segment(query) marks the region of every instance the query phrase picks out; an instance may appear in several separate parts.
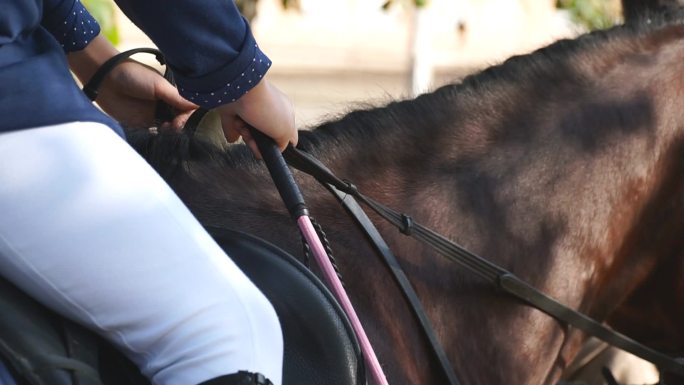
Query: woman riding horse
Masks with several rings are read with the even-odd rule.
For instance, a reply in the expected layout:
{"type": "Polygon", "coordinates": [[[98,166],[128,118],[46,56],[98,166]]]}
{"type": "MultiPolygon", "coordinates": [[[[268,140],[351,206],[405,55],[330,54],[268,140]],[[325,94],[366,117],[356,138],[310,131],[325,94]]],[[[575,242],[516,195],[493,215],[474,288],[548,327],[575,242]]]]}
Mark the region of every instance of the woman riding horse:
{"type": "MultiPolygon", "coordinates": [[[[73,80],[68,65],[85,84],[100,66],[118,53],[100,34],[98,24],[78,0],[2,0],[0,6],[0,154],[0,274],[44,304],[103,335],[128,355],[154,384],[251,384],[282,383],[282,340],[279,322],[269,302],[217,245],[159,176],[124,142],[121,126],[92,105],[73,80]]],[[[162,128],[179,128],[189,112],[198,106],[218,109],[227,138],[233,142],[241,135],[251,144],[246,127],[248,123],[276,139],[281,148],[298,140],[290,102],[264,78],[270,65],[232,1],[158,0],[135,1],[119,0],[118,5],[163,50],[184,98],[156,72],[129,60],[113,70],[97,99],[103,109],[126,126],[152,127],[156,100],[164,101],[182,113],[171,122],[163,123],[162,128]]]]}

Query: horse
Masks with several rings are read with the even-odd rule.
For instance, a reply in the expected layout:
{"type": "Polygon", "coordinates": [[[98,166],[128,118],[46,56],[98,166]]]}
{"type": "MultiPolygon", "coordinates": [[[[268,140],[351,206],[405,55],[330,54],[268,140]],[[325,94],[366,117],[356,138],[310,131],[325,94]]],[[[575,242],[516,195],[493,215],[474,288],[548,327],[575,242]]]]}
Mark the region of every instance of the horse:
{"type": "MultiPolygon", "coordinates": [[[[402,212],[509,271],[550,296],[654,348],[674,355],[684,350],[684,336],[678,327],[684,320],[684,288],[679,278],[684,271],[684,242],[677,232],[684,224],[684,112],[679,107],[684,89],[684,25],[678,15],[654,17],[649,22],[589,33],[573,40],[562,40],[527,55],[521,55],[416,98],[357,109],[300,134],[299,147],[319,159],[336,174],[353,182],[361,192],[402,212]]],[[[462,384],[556,384],[587,336],[504,293],[369,213],[381,234],[398,257],[418,295],[451,364],[462,384]]],[[[263,167],[242,144],[224,148],[187,133],[155,133],[129,130],[128,140],[165,179],[212,235],[237,230],[259,237],[298,257],[303,254],[299,235],[263,167]]],[[[391,384],[432,384],[445,382],[414,317],[390,275],[360,231],[324,187],[300,172],[295,173],[311,212],[325,230],[343,280],[391,384]]]]}
{"type": "MultiPolygon", "coordinates": [[[[504,268],[564,304],[610,325],[647,345],[672,354],[683,352],[684,290],[680,278],[684,272],[684,239],[678,234],[684,223],[684,25],[678,15],[655,17],[644,23],[588,33],[574,40],[562,40],[526,55],[520,55],[411,100],[395,100],[381,106],[362,107],[301,133],[298,147],[314,155],[339,176],[350,180],[365,194],[412,217],[443,235],[504,268]]],[[[371,213],[371,218],[407,273],[461,382],[467,384],[556,384],[585,339],[584,334],[501,292],[415,240],[404,235],[371,213]]],[[[243,145],[220,149],[185,134],[130,134],[130,142],[154,166],[209,231],[235,229],[254,234],[295,255],[302,255],[300,239],[265,171],[243,145]]],[[[323,187],[301,173],[295,172],[312,214],[326,231],[346,287],[382,363],[390,384],[431,384],[444,382],[414,319],[395,284],[360,231],[323,187]]]]}

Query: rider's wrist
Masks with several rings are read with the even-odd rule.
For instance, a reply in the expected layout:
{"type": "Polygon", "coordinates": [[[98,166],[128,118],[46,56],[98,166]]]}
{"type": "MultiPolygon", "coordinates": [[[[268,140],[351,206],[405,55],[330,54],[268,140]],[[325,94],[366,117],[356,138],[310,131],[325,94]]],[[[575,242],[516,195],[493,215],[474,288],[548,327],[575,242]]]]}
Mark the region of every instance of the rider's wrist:
{"type": "Polygon", "coordinates": [[[98,35],[86,48],[80,51],[73,52],[68,54],[67,58],[71,69],[77,77],[83,84],[87,83],[104,62],[105,62],[120,52],[102,35],[98,35]]]}

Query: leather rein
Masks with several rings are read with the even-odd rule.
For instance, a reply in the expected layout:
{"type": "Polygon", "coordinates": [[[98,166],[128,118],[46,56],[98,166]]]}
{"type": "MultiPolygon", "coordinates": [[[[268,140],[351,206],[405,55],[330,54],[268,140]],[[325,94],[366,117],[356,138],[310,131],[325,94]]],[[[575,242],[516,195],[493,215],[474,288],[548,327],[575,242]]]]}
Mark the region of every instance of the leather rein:
{"type": "Polygon", "coordinates": [[[452,367],[439,343],[415,292],[395,257],[375,227],[356,200],[359,200],[404,234],[412,237],[431,247],[444,257],[462,266],[500,290],[518,299],[560,321],[578,329],[611,345],[626,351],[654,364],[659,370],[684,375],[684,359],[671,357],[648,347],[626,336],[607,327],[583,313],[573,310],[536,289],[505,269],[471,252],[434,231],[416,222],[408,215],[399,213],[364,195],[351,183],[337,177],[319,161],[308,153],[290,146],[283,154],[287,162],[293,167],[313,177],[331,192],[366,234],[370,242],[389,268],[418,320],[447,379],[451,385],[459,384],[452,367]]]}

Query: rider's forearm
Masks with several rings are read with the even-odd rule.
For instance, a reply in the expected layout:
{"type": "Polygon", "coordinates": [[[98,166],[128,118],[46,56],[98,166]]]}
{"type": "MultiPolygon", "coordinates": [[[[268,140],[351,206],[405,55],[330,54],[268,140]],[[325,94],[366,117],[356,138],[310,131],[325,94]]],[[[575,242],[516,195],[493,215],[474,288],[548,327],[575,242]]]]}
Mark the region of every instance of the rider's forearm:
{"type": "Polygon", "coordinates": [[[79,51],[85,48],[100,32],[100,28],[98,23],[79,0],[42,0],[43,16],[40,23],[46,30],[50,32],[60,45],[65,53],[79,51]]]}
{"type": "Polygon", "coordinates": [[[68,53],[67,58],[71,69],[81,82],[85,84],[94,74],[101,65],[110,58],[117,54],[118,50],[102,35],[99,35],[83,49],[79,51],[68,53]]]}
{"type": "Polygon", "coordinates": [[[261,80],[270,67],[270,59],[258,48],[257,43],[247,23],[240,14],[233,0],[175,0],[172,7],[168,5],[168,0],[115,0],[123,12],[143,31],[148,35],[159,49],[164,53],[167,63],[172,70],[181,95],[204,108],[211,108],[238,100],[261,80]]]}

